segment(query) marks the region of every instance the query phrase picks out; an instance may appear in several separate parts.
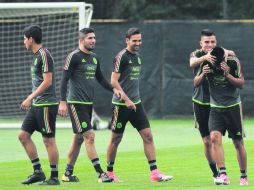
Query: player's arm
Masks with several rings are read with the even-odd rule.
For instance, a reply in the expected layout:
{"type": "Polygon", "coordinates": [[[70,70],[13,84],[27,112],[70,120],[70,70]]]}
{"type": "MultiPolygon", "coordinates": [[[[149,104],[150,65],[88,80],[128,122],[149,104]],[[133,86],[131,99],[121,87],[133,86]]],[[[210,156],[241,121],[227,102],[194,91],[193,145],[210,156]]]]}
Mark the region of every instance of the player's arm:
{"type": "Polygon", "coordinates": [[[104,76],[100,68],[100,64],[98,63],[96,71],[95,76],[97,80],[101,85],[102,86],[106,89],[110,91],[115,93],[119,98],[122,98],[123,94],[123,91],[119,90],[116,88],[114,88],[104,76]]]}
{"type": "Polygon", "coordinates": [[[119,81],[121,74],[116,72],[112,72],[111,79],[111,83],[112,87],[117,89],[123,92],[122,99],[125,101],[127,108],[136,110],[136,106],[135,105],[124,92],[119,82],[119,81]]]}
{"type": "Polygon", "coordinates": [[[202,72],[195,76],[193,82],[194,86],[197,87],[200,85],[205,78],[208,73],[210,73],[210,69],[208,65],[205,65],[202,70],[202,72]]]}
{"type": "Polygon", "coordinates": [[[196,57],[194,53],[191,54],[189,62],[190,62],[190,67],[193,68],[198,66],[204,62],[205,61],[207,61],[211,63],[214,63],[216,59],[216,57],[211,55],[210,52],[208,53],[207,54],[200,57],[196,57]]]}
{"type": "Polygon", "coordinates": [[[63,70],[61,83],[60,86],[60,97],[61,97],[59,106],[58,110],[58,114],[63,117],[67,116],[68,111],[67,110],[67,103],[66,99],[67,89],[68,82],[71,76],[71,72],[67,70],[63,70]]]}
{"type": "Polygon", "coordinates": [[[21,109],[27,110],[31,105],[32,104],[32,100],[37,97],[37,96],[41,94],[52,85],[52,73],[50,72],[45,72],[47,73],[43,73],[43,81],[36,90],[27,97],[21,104],[21,109]]]}
{"type": "Polygon", "coordinates": [[[67,88],[68,82],[71,77],[73,74],[75,70],[75,67],[77,59],[75,54],[71,53],[65,58],[65,60],[63,68],[62,77],[60,87],[60,101],[58,109],[58,114],[63,117],[67,116],[68,113],[67,104],[66,96],[67,92],[67,88]]]}
{"type": "Polygon", "coordinates": [[[236,56],[234,51],[232,50],[230,50],[223,48],[225,53],[225,57],[227,61],[227,57],[230,56],[236,56]]]}
{"type": "Polygon", "coordinates": [[[237,78],[230,74],[230,69],[226,62],[222,62],[221,64],[221,68],[224,72],[224,75],[229,82],[235,86],[241,89],[243,88],[245,81],[241,73],[239,77],[240,78],[237,78]]]}

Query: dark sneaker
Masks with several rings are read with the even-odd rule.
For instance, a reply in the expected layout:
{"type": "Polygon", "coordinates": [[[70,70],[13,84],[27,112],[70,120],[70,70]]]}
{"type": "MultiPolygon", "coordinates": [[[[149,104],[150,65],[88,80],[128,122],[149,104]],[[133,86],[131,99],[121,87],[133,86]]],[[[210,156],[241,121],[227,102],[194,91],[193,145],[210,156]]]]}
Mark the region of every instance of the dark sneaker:
{"type": "Polygon", "coordinates": [[[73,175],[68,176],[64,175],[62,177],[62,181],[65,182],[79,182],[79,180],[77,176],[73,175]]]}
{"type": "Polygon", "coordinates": [[[60,185],[60,183],[58,179],[56,178],[48,178],[50,179],[46,180],[39,184],[40,185],[44,186],[51,185],[60,185]]]}
{"type": "Polygon", "coordinates": [[[29,177],[20,183],[24,184],[28,184],[26,185],[30,184],[43,181],[47,178],[46,177],[44,173],[45,172],[34,172],[32,175],[28,176],[29,177]]]}
{"type": "Polygon", "coordinates": [[[115,180],[113,178],[109,177],[106,173],[102,173],[98,179],[98,182],[101,183],[113,182],[115,180]]]}

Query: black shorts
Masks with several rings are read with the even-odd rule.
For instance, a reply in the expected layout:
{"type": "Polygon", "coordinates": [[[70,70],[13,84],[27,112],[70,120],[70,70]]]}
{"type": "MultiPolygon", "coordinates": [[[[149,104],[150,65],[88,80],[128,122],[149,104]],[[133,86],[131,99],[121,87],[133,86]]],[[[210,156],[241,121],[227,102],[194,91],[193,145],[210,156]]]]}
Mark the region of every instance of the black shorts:
{"type": "Polygon", "coordinates": [[[43,137],[49,137],[47,138],[54,137],[55,137],[55,128],[57,113],[58,109],[58,105],[54,105],[50,106],[31,106],[30,110],[28,111],[24,120],[22,124],[21,130],[23,130],[31,134],[33,134],[34,131],[37,131],[41,133],[43,137]]]}
{"type": "Polygon", "coordinates": [[[91,129],[92,129],[91,123],[92,111],[92,105],[76,104],[68,104],[68,109],[72,124],[73,132],[76,134],[84,133],[85,132],[91,129]]]}
{"type": "Polygon", "coordinates": [[[208,124],[209,118],[210,109],[210,105],[201,105],[195,102],[193,102],[193,106],[194,112],[195,122],[196,126],[194,127],[198,128],[201,135],[201,137],[206,137],[210,135],[208,124]]]}
{"type": "Polygon", "coordinates": [[[112,108],[113,115],[112,113],[111,127],[113,132],[122,134],[123,132],[124,134],[125,126],[129,120],[133,127],[137,129],[137,131],[139,131],[146,128],[149,128],[150,126],[147,116],[145,112],[144,108],[141,103],[137,103],[139,104],[136,104],[136,111],[128,109],[126,106],[117,105],[113,105],[113,110],[112,108]]]}
{"type": "Polygon", "coordinates": [[[218,131],[222,133],[222,135],[225,135],[226,130],[227,131],[230,138],[238,140],[242,139],[243,135],[244,135],[242,123],[242,118],[241,116],[240,105],[228,108],[220,108],[222,109],[216,108],[211,108],[209,120],[209,128],[210,132],[213,131],[218,131]]]}

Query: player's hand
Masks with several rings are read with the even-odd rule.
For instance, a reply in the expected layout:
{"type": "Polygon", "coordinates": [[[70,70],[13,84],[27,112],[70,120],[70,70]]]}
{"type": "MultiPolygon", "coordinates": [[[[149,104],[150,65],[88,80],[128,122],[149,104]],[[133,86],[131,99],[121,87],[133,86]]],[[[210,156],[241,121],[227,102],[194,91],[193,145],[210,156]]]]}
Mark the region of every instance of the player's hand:
{"type": "Polygon", "coordinates": [[[28,96],[21,104],[20,108],[23,110],[27,110],[31,107],[32,103],[32,100],[34,99],[32,99],[28,96]]]}
{"type": "Polygon", "coordinates": [[[230,70],[230,69],[226,62],[222,62],[221,64],[221,68],[224,72],[224,75],[227,76],[229,74],[230,70]]]}
{"type": "Polygon", "coordinates": [[[207,54],[203,56],[203,58],[204,60],[209,62],[213,64],[215,63],[216,59],[216,57],[211,55],[210,53],[212,52],[208,52],[207,54]]]}
{"type": "Polygon", "coordinates": [[[236,56],[234,51],[230,50],[224,49],[225,55],[225,60],[227,60],[228,56],[236,56]]]}
{"type": "Polygon", "coordinates": [[[63,117],[66,117],[68,112],[67,107],[66,101],[60,101],[60,102],[58,110],[58,114],[63,117]]]}
{"type": "Polygon", "coordinates": [[[124,92],[121,90],[119,90],[115,88],[113,88],[114,94],[119,98],[122,100],[124,96],[124,92]]]}
{"type": "Polygon", "coordinates": [[[135,111],[136,113],[136,106],[130,99],[126,99],[128,100],[125,100],[126,106],[128,109],[131,109],[135,111]]]}
{"type": "Polygon", "coordinates": [[[203,68],[202,72],[204,73],[202,74],[207,74],[211,72],[210,67],[207,65],[206,64],[203,68]]]}

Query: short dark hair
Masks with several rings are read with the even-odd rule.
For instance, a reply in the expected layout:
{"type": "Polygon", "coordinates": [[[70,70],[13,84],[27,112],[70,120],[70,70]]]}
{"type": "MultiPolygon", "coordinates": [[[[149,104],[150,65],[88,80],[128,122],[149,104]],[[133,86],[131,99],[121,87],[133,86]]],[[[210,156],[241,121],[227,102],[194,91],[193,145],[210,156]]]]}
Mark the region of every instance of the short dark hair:
{"type": "Polygon", "coordinates": [[[141,34],[140,30],[138,28],[132,27],[134,28],[129,28],[127,32],[126,33],[126,38],[130,38],[132,35],[141,34]]]}
{"type": "Polygon", "coordinates": [[[210,29],[203,29],[201,32],[201,37],[204,36],[212,36],[216,34],[210,29]]]}
{"type": "Polygon", "coordinates": [[[79,38],[83,38],[89,33],[95,33],[95,30],[92,28],[84,28],[80,30],[79,33],[79,38]]]}
{"type": "Polygon", "coordinates": [[[25,28],[23,34],[24,32],[24,35],[28,38],[32,37],[37,44],[41,44],[42,40],[42,28],[41,30],[40,26],[36,25],[31,25],[25,28]]]}

